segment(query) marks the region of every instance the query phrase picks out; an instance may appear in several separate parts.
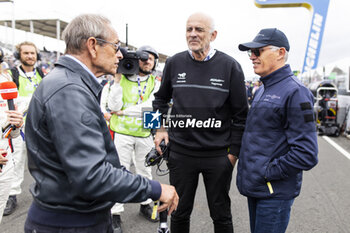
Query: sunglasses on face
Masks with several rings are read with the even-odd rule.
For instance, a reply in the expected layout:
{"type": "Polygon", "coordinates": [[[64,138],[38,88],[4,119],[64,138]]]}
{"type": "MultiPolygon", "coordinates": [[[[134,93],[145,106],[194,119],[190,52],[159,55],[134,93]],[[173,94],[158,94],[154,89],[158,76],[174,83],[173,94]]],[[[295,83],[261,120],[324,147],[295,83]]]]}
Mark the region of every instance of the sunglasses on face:
{"type": "Polygon", "coordinates": [[[266,49],[277,50],[281,48],[274,46],[267,46],[269,47],[254,48],[253,50],[253,48],[247,51],[249,57],[251,57],[252,53],[253,54],[257,57],[259,57],[263,51],[268,50],[266,49]]]}
{"type": "Polygon", "coordinates": [[[251,57],[252,53],[253,54],[257,57],[259,57],[264,50],[264,48],[254,48],[256,49],[251,49],[247,51],[249,57],[251,57]]]}

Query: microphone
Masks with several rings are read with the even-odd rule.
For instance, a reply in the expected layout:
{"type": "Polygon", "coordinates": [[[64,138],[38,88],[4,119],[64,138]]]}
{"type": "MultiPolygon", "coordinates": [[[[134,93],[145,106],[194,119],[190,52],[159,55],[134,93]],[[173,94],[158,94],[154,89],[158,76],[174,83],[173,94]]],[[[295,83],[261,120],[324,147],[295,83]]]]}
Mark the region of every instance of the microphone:
{"type": "Polygon", "coordinates": [[[18,95],[17,86],[14,82],[10,81],[8,81],[0,83],[0,91],[1,97],[5,100],[7,100],[9,110],[15,110],[13,99],[17,98],[18,95]]]}
{"type": "MultiPolygon", "coordinates": [[[[9,110],[15,110],[14,102],[13,99],[17,98],[18,95],[17,86],[14,82],[10,81],[8,81],[0,83],[0,91],[1,97],[5,100],[7,100],[9,110]]],[[[7,139],[11,131],[16,129],[16,126],[12,125],[8,125],[10,126],[6,127],[3,133],[4,137],[7,139]]]]}

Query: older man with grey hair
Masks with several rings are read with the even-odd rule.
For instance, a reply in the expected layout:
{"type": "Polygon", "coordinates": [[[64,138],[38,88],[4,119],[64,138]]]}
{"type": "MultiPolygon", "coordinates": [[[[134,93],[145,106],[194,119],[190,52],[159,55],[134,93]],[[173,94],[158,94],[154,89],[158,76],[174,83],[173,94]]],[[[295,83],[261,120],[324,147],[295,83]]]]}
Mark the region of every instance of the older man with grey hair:
{"type": "Polygon", "coordinates": [[[179,207],[172,215],[171,222],[171,233],[183,233],[190,232],[190,216],[193,208],[196,191],[200,174],[202,174],[207,196],[210,213],[216,233],[233,233],[233,228],[229,193],[232,177],[232,173],[238,156],[248,108],[244,79],[244,75],[239,63],[233,58],[211,46],[217,35],[212,17],[202,13],[194,13],[188,19],[186,25],[186,38],[189,50],[178,53],[167,60],[162,77],[162,83],[153,103],[154,110],[159,110],[163,115],[168,112],[169,100],[173,100],[170,121],[172,127],[168,127],[168,131],[159,128],[155,136],[155,143],[159,151],[160,141],[170,142],[169,165],[170,184],[174,185],[180,197],[179,207]]]}
{"type": "Polygon", "coordinates": [[[79,15],[69,23],[63,33],[63,37],[66,43],[66,55],[60,58],[55,68],[39,86],[34,95],[28,110],[26,130],[29,170],[35,181],[31,189],[34,200],[29,210],[25,226],[25,232],[68,232],[101,233],[120,232],[120,229],[113,229],[111,219],[110,210],[114,203],[141,202],[149,198],[161,201],[160,212],[168,208],[170,213],[177,207],[178,197],[174,187],[150,180],[139,175],[134,175],[120,165],[119,159],[99,105],[99,101],[102,88],[96,78],[102,75],[116,73],[119,61],[123,57],[120,51],[120,43],[117,32],[113,29],[109,20],[103,16],[91,14],[79,15]]]}

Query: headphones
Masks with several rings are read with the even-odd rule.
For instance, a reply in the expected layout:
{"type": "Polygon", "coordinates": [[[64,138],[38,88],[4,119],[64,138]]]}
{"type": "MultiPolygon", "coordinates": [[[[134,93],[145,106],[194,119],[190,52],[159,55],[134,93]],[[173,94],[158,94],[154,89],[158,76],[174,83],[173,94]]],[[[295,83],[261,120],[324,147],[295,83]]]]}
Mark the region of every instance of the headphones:
{"type": "MultiPolygon", "coordinates": [[[[13,54],[14,58],[17,58],[15,59],[20,60],[20,55],[19,48],[20,47],[16,48],[16,50],[13,54]]],[[[37,56],[36,59],[37,61],[41,60],[41,56],[39,52],[38,51],[37,49],[36,52],[37,56]]]]}

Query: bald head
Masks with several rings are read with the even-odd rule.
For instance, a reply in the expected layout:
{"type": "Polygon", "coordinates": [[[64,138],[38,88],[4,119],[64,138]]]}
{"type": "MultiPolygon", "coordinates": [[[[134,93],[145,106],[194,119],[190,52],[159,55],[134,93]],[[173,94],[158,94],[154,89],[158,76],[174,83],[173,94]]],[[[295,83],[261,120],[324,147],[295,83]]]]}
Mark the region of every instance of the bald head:
{"type": "Polygon", "coordinates": [[[209,52],[210,48],[210,43],[216,39],[217,32],[214,27],[214,23],[213,19],[209,16],[203,13],[193,13],[188,19],[186,25],[186,38],[188,47],[192,52],[192,54],[196,60],[203,60],[209,52]]]}
{"type": "Polygon", "coordinates": [[[204,13],[200,12],[196,12],[189,16],[187,23],[190,21],[199,21],[205,25],[209,28],[210,32],[213,32],[215,29],[215,25],[214,21],[212,17],[204,13]]]}

